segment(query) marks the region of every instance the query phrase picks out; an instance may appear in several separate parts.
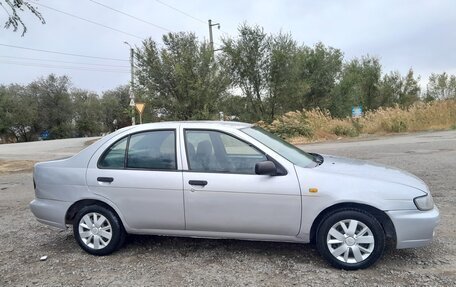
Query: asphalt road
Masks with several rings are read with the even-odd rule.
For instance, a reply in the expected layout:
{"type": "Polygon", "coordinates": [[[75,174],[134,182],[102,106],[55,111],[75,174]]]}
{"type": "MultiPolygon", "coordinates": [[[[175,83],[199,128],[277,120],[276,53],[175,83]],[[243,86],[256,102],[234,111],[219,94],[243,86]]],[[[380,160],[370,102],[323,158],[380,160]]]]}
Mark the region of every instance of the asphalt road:
{"type": "Polygon", "coordinates": [[[0,160],[29,160],[40,161],[65,157],[73,155],[85,147],[86,142],[96,139],[96,137],[92,138],[78,138],[54,140],[29,142],[12,144],[0,144],[0,160]]]}
{"type": "MultiPolygon", "coordinates": [[[[0,175],[0,286],[23,286],[27,285],[50,286],[93,286],[98,285],[127,286],[265,286],[417,286],[456,286],[456,227],[454,220],[456,213],[456,131],[448,131],[405,135],[357,141],[316,144],[302,146],[305,150],[375,161],[407,170],[422,178],[430,187],[436,203],[440,209],[442,218],[433,243],[425,248],[399,250],[389,247],[378,264],[366,270],[350,272],[333,269],[326,264],[312,245],[224,240],[214,240],[147,236],[131,236],[123,248],[109,257],[95,257],[82,252],[75,242],[71,230],[61,231],[38,223],[28,209],[28,204],[34,197],[30,172],[0,175]],[[46,261],[38,260],[43,254],[48,256],[46,261]]],[[[0,159],[41,160],[71,155],[81,149],[88,139],[61,140],[11,145],[0,145],[0,159]]]]}

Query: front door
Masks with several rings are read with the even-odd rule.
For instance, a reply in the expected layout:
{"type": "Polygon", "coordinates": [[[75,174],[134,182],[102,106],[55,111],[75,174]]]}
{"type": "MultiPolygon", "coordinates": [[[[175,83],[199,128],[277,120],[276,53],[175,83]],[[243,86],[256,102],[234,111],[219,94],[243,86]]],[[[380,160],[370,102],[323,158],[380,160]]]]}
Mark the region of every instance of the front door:
{"type": "Polygon", "coordinates": [[[300,226],[301,214],[301,204],[299,184],[294,170],[288,170],[288,174],[273,176],[255,174],[255,163],[269,159],[265,154],[250,144],[232,135],[218,131],[210,130],[199,130],[185,129],[184,133],[188,171],[184,171],[183,176],[185,207],[186,229],[194,231],[212,231],[234,233],[293,236],[298,234],[300,226]]]}

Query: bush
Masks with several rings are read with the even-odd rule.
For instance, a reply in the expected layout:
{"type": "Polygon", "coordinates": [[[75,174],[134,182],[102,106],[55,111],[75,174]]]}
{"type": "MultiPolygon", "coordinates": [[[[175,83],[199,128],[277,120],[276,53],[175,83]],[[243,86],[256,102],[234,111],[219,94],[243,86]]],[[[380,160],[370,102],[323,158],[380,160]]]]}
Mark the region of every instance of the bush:
{"type": "Polygon", "coordinates": [[[346,125],[336,125],[333,129],[334,134],[335,134],[338,136],[344,136],[355,137],[359,135],[359,131],[355,128],[357,127],[346,125]]]}
{"type": "Polygon", "coordinates": [[[383,129],[388,132],[397,132],[395,133],[403,132],[407,131],[407,126],[406,122],[400,119],[392,119],[390,123],[383,123],[383,129]]]}
{"type": "Polygon", "coordinates": [[[306,119],[305,114],[298,112],[288,112],[268,125],[263,122],[260,122],[259,125],[271,132],[276,134],[283,138],[295,137],[302,136],[309,138],[313,137],[313,131],[306,119]]]}

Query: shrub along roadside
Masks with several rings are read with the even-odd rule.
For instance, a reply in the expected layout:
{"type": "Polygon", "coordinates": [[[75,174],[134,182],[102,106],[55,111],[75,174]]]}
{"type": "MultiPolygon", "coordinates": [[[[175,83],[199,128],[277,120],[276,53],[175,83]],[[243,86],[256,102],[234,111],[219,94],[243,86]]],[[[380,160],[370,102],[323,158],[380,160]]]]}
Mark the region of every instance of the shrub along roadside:
{"type": "Polygon", "coordinates": [[[278,118],[270,124],[259,122],[258,125],[289,140],[294,143],[301,143],[327,140],[342,137],[355,137],[361,134],[383,134],[405,132],[411,132],[431,130],[442,130],[456,128],[456,100],[443,100],[426,103],[419,102],[407,108],[400,108],[399,106],[384,108],[380,108],[374,111],[368,111],[361,117],[356,119],[348,118],[341,119],[332,117],[330,113],[326,110],[317,109],[289,112],[278,118]]]}

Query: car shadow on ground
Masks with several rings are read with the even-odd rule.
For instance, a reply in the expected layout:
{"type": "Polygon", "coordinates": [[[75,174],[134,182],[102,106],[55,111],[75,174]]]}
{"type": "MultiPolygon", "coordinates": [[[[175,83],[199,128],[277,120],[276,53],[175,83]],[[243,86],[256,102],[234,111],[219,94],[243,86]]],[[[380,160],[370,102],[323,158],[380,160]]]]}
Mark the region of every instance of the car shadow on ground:
{"type": "MultiPolygon", "coordinates": [[[[311,269],[326,269],[335,270],[324,261],[319,254],[314,244],[235,240],[231,239],[208,239],[164,236],[142,235],[128,235],[123,246],[111,256],[105,258],[145,257],[167,258],[171,260],[182,261],[189,259],[211,263],[234,260],[247,262],[262,261],[274,265],[292,264],[306,266],[311,269]]],[[[383,257],[376,265],[372,266],[370,270],[382,272],[384,268],[398,270],[410,268],[410,265],[420,265],[424,270],[435,263],[444,264],[451,264],[445,260],[445,244],[437,240],[433,244],[424,248],[410,249],[395,249],[393,241],[387,244],[383,257]]],[[[46,253],[69,253],[78,256],[91,256],[80,249],[74,238],[71,229],[62,232],[57,236],[55,234],[40,240],[39,248],[46,253]]]]}
{"type": "Polygon", "coordinates": [[[287,257],[301,261],[307,261],[313,258],[320,257],[314,245],[309,244],[289,243],[277,242],[251,241],[228,239],[211,239],[164,236],[134,235],[128,235],[125,242],[123,249],[127,250],[140,249],[154,250],[158,249],[170,251],[178,251],[181,255],[190,256],[202,252],[210,251],[219,252],[241,253],[254,256],[257,255],[287,257]]]}

